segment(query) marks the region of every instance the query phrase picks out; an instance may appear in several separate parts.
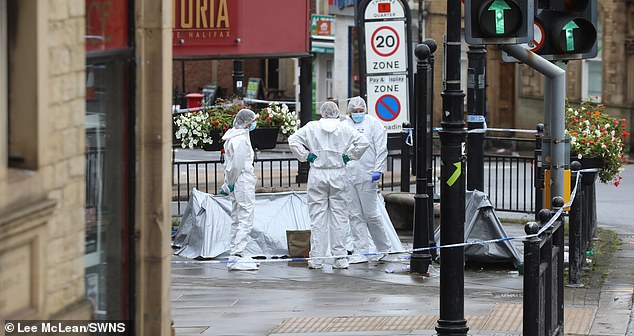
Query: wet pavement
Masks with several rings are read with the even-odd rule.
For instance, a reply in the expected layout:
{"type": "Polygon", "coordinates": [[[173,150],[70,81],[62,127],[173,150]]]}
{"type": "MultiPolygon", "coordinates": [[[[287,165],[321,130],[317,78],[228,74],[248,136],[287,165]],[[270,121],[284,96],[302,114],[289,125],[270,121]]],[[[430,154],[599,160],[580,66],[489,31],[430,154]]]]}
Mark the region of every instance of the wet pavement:
{"type": "MultiPolygon", "coordinates": [[[[174,256],[172,264],[172,315],[176,335],[304,335],[434,335],[439,313],[439,265],[433,264],[428,277],[404,271],[409,263],[407,259],[395,262],[374,262],[352,265],[346,270],[334,270],[327,265],[323,270],[309,270],[304,262],[275,261],[262,263],[259,271],[228,272],[225,264],[192,260],[174,256]]],[[[634,194],[630,189],[634,184],[634,175],[624,179],[625,188],[605,189],[613,198],[618,192],[621,210],[606,215],[599,209],[599,226],[617,230],[619,242],[610,263],[588,275],[594,279],[584,279],[586,286],[579,288],[565,287],[564,334],[613,336],[620,335],[634,336],[634,326],[632,322],[632,299],[634,288],[634,227],[625,225],[622,216],[631,217],[623,207],[634,202],[634,194]]],[[[512,265],[468,265],[465,270],[464,311],[470,335],[521,335],[522,326],[523,276],[518,274],[512,265]]],[[[523,225],[504,223],[504,228],[509,237],[523,236],[523,225]]],[[[405,248],[411,247],[411,236],[401,236],[405,248]]],[[[523,252],[522,241],[512,240],[513,244],[523,252]]],[[[602,199],[600,187],[597,199],[602,199]]]]}
{"type": "MultiPolygon", "coordinates": [[[[327,265],[323,270],[309,270],[304,262],[275,261],[262,263],[259,271],[227,272],[226,265],[186,259],[175,256],[173,260],[172,311],[176,335],[433,335],[439,312],[439,265],[433,264],[428,277],[406,272],[409,261],[405,259],[397,262],[374,262],[350,265],[348,270],[333,269],[327,265]]],[[[625,335],[632,306],[632,287],[634,276],[631,271],[634,261],[634,244],[623,244],[614,257],[615,268],[622,271],[615,273],[611,269],[602,287],[590,288],[566,288],[565,322],[564,329],[566,334],[587,335],[625,335]]],[[[464,314],[472,335],[521,335],[522,325],[523,277],[511,266],[482,265],[474,267],[468,265],[465,271],[464,314]]],[[[508,235],[521,233],[521,225],[506,225],[508,235]]],[[[411,237],[403,237],[406,247],[411,237]]]]}

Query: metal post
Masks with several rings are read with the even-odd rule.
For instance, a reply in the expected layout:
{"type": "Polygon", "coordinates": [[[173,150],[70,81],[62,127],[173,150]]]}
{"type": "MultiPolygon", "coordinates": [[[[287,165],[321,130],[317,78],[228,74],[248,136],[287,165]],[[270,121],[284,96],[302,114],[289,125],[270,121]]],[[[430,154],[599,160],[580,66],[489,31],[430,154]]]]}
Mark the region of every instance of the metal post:
{"type": "Polygon", "coordinates": [[[467,143],[468,147],[467,152],[467,190],[475,190],[484,191],[484,144],[486,101],[486,48],[482,45],[470,45],[467,53],[468,57],[467,121],[468,128],[467,143]]]}
{"type": "Polygon", "coordinates": [[[428,59],[429,67],[428,86],[429,94],[427,114],[427,130],[426,147],[427,165],[426,169],[427,181],[428,211],[429,245],[432,249],[430,252],[433,260],[438,261],[439,254],[436,248],[436,243],[434,233],[435,226],[434,209],[434,188],[433,169],[434,165],[433,154],[433,117],[434,111],[433,107],[434,95],[434,64],[435,58],[434,54],[437,49],[437,45],[434,39],[429,39],[422,42],[429,47],[431,53],[428,59]]]}
{"type": "Polygon", "coordinates": [[[403,122],[402,126],[401,137],[401,163],[400,192],[410,192],[410,163],[411,159],[410,150],[410,146],[406,143],[409,133],[411,126],[408,122],[403,122]]]}
{"type": "MultiPolygon", "coordinates": [[[[568,287],[582,287],[580,270],[581,272],[583,254],[581,246],[581,224],[582,218],[581,218],[583,203],[583,193],[581,190],[581,184],[576,185],[571,182],[571,187],[577,189],[569,214],[569,264],[568,287]]],[[[572,182],[577,181],[577,176],[582,173],[579,172],[581,165],[577,160],[570,163],[573,174],[571,178],[572,182]]]]}
{"type": "Polygon", "coordinates": [[[244,77],[243,65],[244,61],[236,59],[233,63],[233,67],[234,66],[232,75],[233,77],[233,88],[234,96],[239,97],[243,97],[244,95],[243,85],[244,77]]]}
{"type": "MultiPolygon", "coordinates": [[[[553,260],[557,263],[552,266],[554,271],[556,272],[553,280],[555,288],[555,294],[552,306],[553,310],[553,320],[552,320],[554,335],[563,335],[564,317],[564,235],[564,224],[563,217],[559,215],[554,226],[554,231],[552,239],[555,256],[553,260]]],[[[554,210],[560,209],[565,203],[563,197],[557,197],[553,200],[554,210]]]]}
{"type": "MultiPolygon", "coordinates": [[[[540,269],[540,247],[541,241],[539,237],[535,236],[524,240],[524,253],[523,306],[523,335],[539,335],[540,325],[543,321],[540,317],[539,311],[541,304],[539,287],[540,269]]],[[[525,232],[530,235],[535,234],[539,231],[539,225],[533,221],[525,225],[525,232]]]]}
{"type": "MultiPolygon", "coordinates": [[[[429,98],[427,86],[429,69],[427,60],[430,54],[429,46],[420,43],[415,49],[415,54],[418,59],[417,66],[417,71],[415,77],[415,90],[416,94],[415,109],[417,115],[415,132],[416,138],[416,169],[419,173],[416,177],[416,193],[414,197],[415,202],[414,215],[413,244],[413,249],[429,248],[429,232],[427,223],[428,217],[427,211],[429,199],[426,192],[427,184],[427,177],[425,173],[427,164],[426,145],[427,136],[426,113],[427,102],[429,98]]],[[[428,249],[424,251],[415,251],[412,255],[410,261],[410,270],[417,273],[426,274],[431,263],[431,256],[428,249]]]]}
{"type": "Polygon", "coordinates": [[[587,196],[588,200],[588,212],[589,210],[588,216],[590,232],[590,246],[592,246],[592,238],[596,238],[598,233],[597,228],[597,223],[596,200],[596,187],[597,173],[589,173],[591,182],[588,187],[588,192],[587,196]]]}
{"type": "MultiPolygon", "coordinates": [[[[304,57],[299,59],[300,67],[300,110],[299,114],[300,118],[300,124],[303,126],[312,120],[312,70],[313,56],[309,57],[304,57]]],[[[308,162],[303,162],[299,164],[298,171],[296,178],[296,183],[306,183],[308,178],[309,165],[308,162]]]]}
{"type": "Polygon", "coordinates": [[[544,131],[544,124],[538,123],[536,127],[535,146],[534,169],[535,181],[534,179],[535,197],[535,220],[538,220],[538,215],[539,211],[543,208],[544,204],[543,200],[544,184],[543,150],[542,150],[544,131]]]}
{"type": "MultiPolygon", "coordinates": [[[[460,86],[461,24],[461,15],[462,6],[460,0],[447,0],[447,33],[445,71],[446,75],[444,89],[441,95],[443,99],[442,118],[440,135],[441,145],[441,244],[446,245],[464,243],[465,204],[464,157],[466,135],[463,114],[464,94],[460,86]]],[[[442,265],[440,279],[440,317],[437,323],[436,330],[439,335],[467,335],[468,329],[467,322],[464,317],[464,247],[443,248],[440,252],[442,265]]]]}
{"type": "Polygon", "coordinates": [[[545,75],[545,98],[544,103],[545,115],[547,123],[545,126],[545,138],[551,139],[550,151],[551,155],[550,167],[551,175],[551,181],[545,181],[551,184],[551,197],[563,197],[564,185],[564,170],[566,166],[565,149],[565,113],[564,109],[565,105],[565,70],[564,70],[530,51],[525,47],[518,45],[502,45],[501,49],[536,70],[545,75]]]}
{"type": "Polygon", "coordinates": [[[424,0],[418,0],[418,39],[419,43],[422,43],[424,36],[424,21],[423,16],[424,0]]]}

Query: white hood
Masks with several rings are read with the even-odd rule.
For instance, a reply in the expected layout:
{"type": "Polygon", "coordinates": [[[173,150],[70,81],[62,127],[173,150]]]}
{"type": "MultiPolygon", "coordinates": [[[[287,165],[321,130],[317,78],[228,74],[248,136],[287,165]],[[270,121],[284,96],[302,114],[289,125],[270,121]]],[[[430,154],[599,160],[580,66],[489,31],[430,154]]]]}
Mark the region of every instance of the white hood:
{"type": "Polygon", "coordinates": [[[321,128],[328,133],[331,133],[335,131],[340,123],[340,120],[338,119],[323,118],[318,121],[321,128]]]}
{"type": "Polygon", "coordinates": [[[248,133],[248,129],[241,129],[229,128],[222,137],[223,140],[226,141],[237,136],[242,135],[246,133],[248,133]]]}

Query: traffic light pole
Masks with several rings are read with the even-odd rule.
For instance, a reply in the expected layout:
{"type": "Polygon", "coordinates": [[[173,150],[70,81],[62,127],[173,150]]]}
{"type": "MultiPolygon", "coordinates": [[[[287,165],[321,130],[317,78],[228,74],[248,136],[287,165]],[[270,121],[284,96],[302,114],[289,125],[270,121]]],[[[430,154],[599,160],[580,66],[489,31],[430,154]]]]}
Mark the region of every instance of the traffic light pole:
{"type": "Polygon", "coordinates": [[[544,183],[550,183],[551,189],[551,199],[555,197],[564,197],[564,170],[566,165],[565,150],[565,71],[554,64],[519,45],[505,45],[500,47],[510,55],[546,76],[545,79],[545,87],[544,108],[545,112],[544,123],[544,149],[550,147],[550,162],[548,162],[548,157],[544,157],[543,165],[548,165],[551,172],[551,181],[544,181],[544,183]]]}
{"type": "Polygon", "coordinates": [[[467,190],[475,190],[484,191],[484,147],[483,143],[485,131],[486,91],[486,56],[487,52],[484,45],[470,45],[467,52],[468,58],[468,77],[467,100],[467,123],[469,132],[467,136],[467,154],[467,190]]]}
{"type": "MultiPolygon", "coordinates": [[[[442,93],[442,116],[440,136],[441,146],[441,176],[440,180],[441,190],[441,245],[459,244],[464,242],[465,200],[465,191],[464,170],[466,133],[464,129],[465,125],[463,115],[464,95],[460,85],[461,27],[462,4],[460,0],[447,0],[447,27],[445,71],[446,75],[444,89],[442,93]]],[[[468,329],[467,322],[464,317],[464,246],[441,248],[440,253],[441,262],[440,277],[440,316],[435,329],[439,335],[467,335],[468,329]]]]}

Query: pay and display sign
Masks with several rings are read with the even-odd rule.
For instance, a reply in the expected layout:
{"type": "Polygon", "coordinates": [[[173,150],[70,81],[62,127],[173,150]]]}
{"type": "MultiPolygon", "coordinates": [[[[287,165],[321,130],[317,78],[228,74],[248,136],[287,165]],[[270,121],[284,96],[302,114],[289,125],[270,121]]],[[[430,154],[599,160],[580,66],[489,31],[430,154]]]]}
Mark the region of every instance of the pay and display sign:
{"type": "Polygon", "coordinates": [[[408,112],[408,83],[406,74],[397,74],[399,75],[368,76],[367,81],[367,97],[368,113],[372,114],[383,122],[388,132],[400,132],[403,122],[408,121],[407,110],[408,112]]]}

